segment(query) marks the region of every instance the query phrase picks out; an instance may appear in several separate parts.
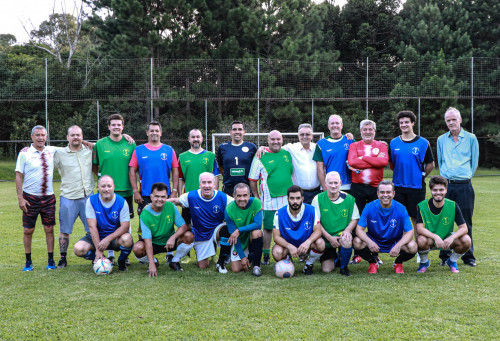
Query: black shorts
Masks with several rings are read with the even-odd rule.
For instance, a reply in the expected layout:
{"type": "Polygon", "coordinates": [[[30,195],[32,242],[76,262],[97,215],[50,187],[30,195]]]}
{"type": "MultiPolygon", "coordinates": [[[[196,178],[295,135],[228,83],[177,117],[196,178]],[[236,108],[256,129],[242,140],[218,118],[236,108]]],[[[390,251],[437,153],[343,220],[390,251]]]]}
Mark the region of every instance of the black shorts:
{"type": "Polygon", "coordinates": [[[33,195],[23,192],[23,197],[29,204],[27,207],[27,212],[23,212],[22,221],[23,219],[23,228],[35,228],[36,223],[38,215],[41,215],[42,226],[53,226],[56,224],[55,215],[56,203],[56,199],[54,194],[50,195],[40,196],[33,195]]]}
{"type": "Polygon", "coordinates": [[[320,258],[320,262],[323,262],[327,260],[334,260],[338,257],[337,256],[336,248],[331,247],[327,247],[324,251],[320,258]]]}
{"type": "MultiPolygon", "coordinates": [[[[120,249],[117,242],[117,239],[115,239],[111,241],[106,250],[120,251],[120,249]]],[[[91,234],[89,233],[88,232],[85,236],[80,239],[80,241],[83,241],[89,244],[95,249],[95,246],[91,237],[91,234]]]]}
{"type": "MultiPolygon", "coordinates": [[[[160,245],[153,243],[152,242],[153,248],[153,254],[164,253],[168,252],[172,252],[176,250],[177,248],[178,243],[178,239],[176,239],[175,242],[174,248],[167,251],[165,247],[165,245],[160,245]]],[[[144,242],[144,239],[141,238],[143,237],[139,237],[139,241],[137,242],[144,242]]]]}
{"type": "Polygon", "coordinates": [[[410,217],[416,218],[417,214],[417,206],[421,201],[425,200],[426,191],[425,188],[421,189],[416,189],[401,187],[395,187],[395,195],[394,199],[405,206],[407,210],[410,217]]]}
{"type": "Polygon", "coordinates": [[[117,194],[124,198],[126,201],[128,205],[129,209],[130,219],[132,219],[134,218],[133,201],[134,203],[133,196],[134,195],[126,196],[123,195],[119,192],[121,191],[115,191],[115,194],[117,194]]]}
{"type": "Polygon", "coordinates": [[[191,216],[189,208],[187,208],[183,207],[182,210],[181,215],[185,222],[189,225],[191,224],[191,216]]]}
{"type": "Polygon", "coordinates": [[[377,192],[377,188],[369,185],[364,184],[352,183],[351,186],[351,194],[354,198],[360,214],[361,214],[365,206],[370,202],[374,200],[378,199],[377,192]]]}

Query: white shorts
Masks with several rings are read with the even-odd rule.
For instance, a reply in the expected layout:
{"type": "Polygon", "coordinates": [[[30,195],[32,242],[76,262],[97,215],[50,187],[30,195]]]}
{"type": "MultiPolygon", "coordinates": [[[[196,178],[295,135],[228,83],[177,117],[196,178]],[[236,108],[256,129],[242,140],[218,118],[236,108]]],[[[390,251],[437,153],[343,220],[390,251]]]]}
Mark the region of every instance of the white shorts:
{"type": "MultiPolygon", "coordinates": [[[[241,259],[238,254],[238,253],[235,249],[234,245],[232,246],[231,247],[231,262],[240,261],[241,259]]],[[[247,247],[244,251],[245,254],[248,258],[249,250],[247,247]]]]}
{"type": "Polygon", "coordinates": [[[199,262],[212,256],[216,255],[217,238],[216,238],[218,230],[226,223],[222,223],[216,227],[211,238],[207,240],[203,241],[195,241],[193,246],[195,250],[197,261],[199,262]]]}

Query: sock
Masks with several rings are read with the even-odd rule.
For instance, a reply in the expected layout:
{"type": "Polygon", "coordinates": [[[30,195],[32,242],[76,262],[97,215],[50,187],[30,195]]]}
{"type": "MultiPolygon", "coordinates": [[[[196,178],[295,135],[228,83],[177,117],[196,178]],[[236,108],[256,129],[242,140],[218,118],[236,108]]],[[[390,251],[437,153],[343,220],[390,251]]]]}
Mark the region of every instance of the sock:
{"type": "Polygon", "coordinates": [[[172,251],[168,251],[167,254],[168,255],[173,255],[173,252],[172,251]]]}
{"type": "Polygon", "coordinates": [[[451,263],[452,262],[457,262],[457,260],[464,254],[459,254],[454,251],[453,251],[449,259],[451,263]]]}
{"type": "Polygon", "coordinates": [[[418,251],[418,253],[420,257],[420,263],[426,263],[428,260],[428,255],[430,251],[430,249],[422,251],[418,251]]]}
{"type": "Polygon", "coordinates": [[[270,249],[263,249],[263,252],[264,256],[270,256],[270,249]]]}
{"type": "Polygon", "coordinates": [[[374,256],[367,246],[363,249],[359,250],[357,250],[357,254],[362,258],[370,263],[376,263],[376,260],[374,256]]]}
{"type": "Polygon", "coordinates": [[[131,252],[132,251],[132,247],[128,248],[121,246],[119,246],[121,252],[120,253],[120,257],[119,255],[118,261],[125,261],[127,259],[131,252]]]}
{"type": "Polygon", "coordinates": [[[26,261],[31,261],[31,253],[27,253],[25,254],[26,258],[26,261]]]}
{"type": "Polygon", "coordinates": [[[221,237],[220,242],[220,249],[218,261],[217,263],[222,266],[223,265],[225,264],[225,261],[227,257],[230,253],[231,247],[228,241],[228,238],[226,237],[221,237]]]}
{"type": "Polygon", "coordinates": [[[353,249],[352,247],[348,248],[345,248],[341,246],[340,249],[341,266],[339,267],[343,268],[347,267],[348,264],[351,256],[352,250],[353,249]]]}
{"type": "Polygon", "coordinates": [[[109,250],[107,251],[108,257],[108,258],[113,257],[114,257],[114,251],[113,250],[109,250]]]}
{"type": "Polygon", "coordinates": [[[401,250],[399,255],[396,259],[395,262],[396,264],[400,264],[411,259],[415,256],[415,253],[408,253],[404,251],[401,250]]]}
{"type": "Polygon", "coordinates": [[[61,252],[60,254],[62,259],[65,259],[67,256],[67,252],[61,252]]]}
{"type": "Polygon", "coordinates": [[[53,252],[48,252],[48,260],[49,262],[53,262],[54,261],[53,258],[53,252]]]}
{"type": "Polygon", "coordinates": [[[172,262],[176,263],[180,262],[181,259],[189,253],[194,244],[194,243],[189,244],[181,243],[180,243],[177,248],[177,250],[172,260],[172,262]]]}
{"type": "Polygon", "coordinates": [[[82,257],[88,260],[94,261],[95,257],[95,251],[91,250],[89,251],[82,257]]]}
{"type": "Polygon", "coordinates": [[[323,252],[317,250],[311,249],[310,254],[309,252],[309,257],[306,262],[305,264],[307,265],[311,265],[315,263],[323,254],[323,252]]]}
{"type": "Polygon", "coordinates": [[[259,238],[254,239],[250,242],[249,249],[249,253],[248,257],[250,262],[255,266],[259,266],[260,268],[262,255],[263,249],[262,251],[263,243],[263,238],[261,237],[259,238]]]}

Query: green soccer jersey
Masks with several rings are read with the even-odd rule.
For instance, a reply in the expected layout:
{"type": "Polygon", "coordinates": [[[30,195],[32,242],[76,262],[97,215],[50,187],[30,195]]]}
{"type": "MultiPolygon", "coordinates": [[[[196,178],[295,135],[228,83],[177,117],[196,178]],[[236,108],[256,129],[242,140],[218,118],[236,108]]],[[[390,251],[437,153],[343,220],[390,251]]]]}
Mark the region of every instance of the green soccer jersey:
{"type": "Polygon", "coordinates": [[[129,144],[128,141],[123,138],[118,142],[113,141],[109,136],[97,141],[93,149],[93,163],[99,166],[98,178],[104,175],[108,175],[113,178],[115,186],[115,191],[120,192],[119,194],[123,196],[131,196],[133,193],[129,178],[129,163],[136,145],[137,144],[129,144]]]}
{"type": "Polygon", "coordinates": [[[179,161],[185,185],[185,189],[184,192],[187,193],[190,191],[199,189],[199,177],[201,173],[205,172],[214,173],[215,154],[206,150],[201,153],[195,154],[189,151],[182,153],[179,157],[179,161]]]}
{"type": "MultiPolygon", "coordinates": [[[[236,226],[238,228],[249,225],[254,222],[255,217],[262,208],[262,204],[260,200],[256,198],[254,198],[249,207],[245,209],[242,209],[237,206],[236,201],[231,202],[226,208],[226,213],[236,226]]],[[[239,240],[241,244],[243,251],[248,247],[251,232],[241,232],[239,236],[239,240]]]]}
{"type": "MultiPolygon", "coordinates": [[[[351,195],[346,193],[346,198],[341,203],[335,204],[331,201],[326,191],[318,195],[318,204],[321,216],[320,221],[324,229],[332,236],[337,236],[345,230],[345,229],[351,221],[355,203],[355,198],[351,195]]],[[[331,245],[325,238],[326,246],[331,248],[331,245]]]]}
{"type": "Polygon", "coordinates": [[[152,243],[158,245],[165,246],[168,240],[175,232],[174,226],[175,214],[176,206],[170,202],[166,202],[164,206],[161,214],[157,215],[152,214],[149,210],[145,209],[142,212],[140,216],[141,221],[150,229],[152,236],[152,243]]]}
{"type": "Polygon", "coordinates": [[[443,240],[450,236],[453,231],[455,219],[455,202],[451,200],[446,199],[443,207],[440,213],[436,215],[431,212],[429,206],[427,199],[418,204],[424,225],[424,227],[433,233],[439,236],[443,240]]]}
{"type": "Polygon", "coordinates": [[[261,161],[268,175],[267,184],[271,197],[279,197],[287,195],[287,189],[293,185],[292,179],[293,167],[291,156],[289,152],[281,148],[280,152],[274,153],[266,153],[261,157],[261,161]]]}

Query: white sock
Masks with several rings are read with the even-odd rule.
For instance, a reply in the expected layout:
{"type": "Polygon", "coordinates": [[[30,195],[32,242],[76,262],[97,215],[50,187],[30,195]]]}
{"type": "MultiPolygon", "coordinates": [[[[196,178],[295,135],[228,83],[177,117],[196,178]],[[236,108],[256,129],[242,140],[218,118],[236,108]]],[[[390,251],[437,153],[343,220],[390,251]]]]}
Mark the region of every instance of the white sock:
{"type": "Polygon", "coordinates": [[[182,243],[178,245],[176,253],[173,258],[172,261],[172,262],[176,263],[180,262],[180,261],[183,257],[187,255],[191,249],[193,247],[194,243],[188,244],[182,243]]]}
{"type": "Polygon", "coordinates": [[[426,263],[428,260],[428,255],[430,251],[430,249],[423,251],[418,251],[418,255],[420,256],[420,263],[426,263]]]}
{"type": "Polygon", "coordinates": [[[312,248],[309,254],[309,257],[306,262],[306,265],[311,265],[315,263],[323,254],[323,252],[320,252],[313,249],[312,248]]]}
{"type": "Polygon", "coordinates": [[[457,260],[464,254],[459,254],[454,251],[453,251],[450,257],[449,258],[450,262],[457,262],[457,260]]]}
{"type": "Polygon", "coordinates": [[[114,257],[114,251],[112,250],[108,250],[107,253],[108,253],[108,257],[114,257]]]}

